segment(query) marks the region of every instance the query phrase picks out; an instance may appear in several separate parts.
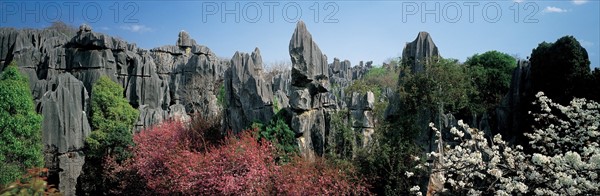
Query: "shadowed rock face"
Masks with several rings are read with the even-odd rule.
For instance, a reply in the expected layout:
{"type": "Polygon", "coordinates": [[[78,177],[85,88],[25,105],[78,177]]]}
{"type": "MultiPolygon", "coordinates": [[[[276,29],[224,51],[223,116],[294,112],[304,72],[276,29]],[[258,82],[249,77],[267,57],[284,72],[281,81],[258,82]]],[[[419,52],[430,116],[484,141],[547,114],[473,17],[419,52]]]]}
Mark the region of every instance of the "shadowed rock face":
{"type": "Polygon", "coordinates": [[[433,58],[440,56],[438,49],[428,32],[420,32],[417,37],[413,42],[406,43],[403,49],[402,56],[402,60],[404,64],[411,66],[413,73],[423,71],[425,63],[429,61],[433,58]]]}
{"type": "Polygon", "coordinates": [[[226,129],[238,132],[246,128],[250,127],[253,122],[267,122],[273,117],[273,94],[270,81],[264,81],[262,59],[259,49],[257,47],[252,54],[236,52],[231,60],[231,68],[226,72],[225,83],[225,96],[227,108],[225,113],[226,129]]]}

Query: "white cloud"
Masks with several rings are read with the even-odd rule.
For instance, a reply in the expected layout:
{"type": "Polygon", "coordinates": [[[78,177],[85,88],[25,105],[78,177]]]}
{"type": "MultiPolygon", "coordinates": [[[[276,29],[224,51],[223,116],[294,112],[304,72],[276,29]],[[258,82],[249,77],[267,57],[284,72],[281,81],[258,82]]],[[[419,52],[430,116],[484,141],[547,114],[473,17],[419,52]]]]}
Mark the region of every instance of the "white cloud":
{"type": "Polygon", "coordinates": [[[543,12],[550,13],[563,13],[568,11],[565,9],[560,8],[552,6],[547,6],[543,11],[543,12]]]}
{"type": "Polygon", "coordinates": [[[577,5],[581,5],[586,3],[589,1],[587,0],[572,0],[573,3],[577,5]]]}
{"type": "Polygon", "coordinates": [[[517,3],[521,3],[525,0],[512,0],[517,3]]]}
{"type": "Polygon", "coordinates": [[[145,32],[152,31],[152,29],[144,25],[132,24],[133,25],[121,26],[121,30],[122,29],[136,33],[140,33],[145,32]]]}
{"type": "Polygon", "coordinates": [[[108,31],[111,29],[109,27],[103,26],[101,27],[99,27],[99,29],[104,31],[108,31]]]}
{"type": "Polygon", "coordinates": [[[585,47],[589,47],[587,48],[594,46],[594,43],[586,40],[580,40],[580,42],[581,46],[585,47]]]}

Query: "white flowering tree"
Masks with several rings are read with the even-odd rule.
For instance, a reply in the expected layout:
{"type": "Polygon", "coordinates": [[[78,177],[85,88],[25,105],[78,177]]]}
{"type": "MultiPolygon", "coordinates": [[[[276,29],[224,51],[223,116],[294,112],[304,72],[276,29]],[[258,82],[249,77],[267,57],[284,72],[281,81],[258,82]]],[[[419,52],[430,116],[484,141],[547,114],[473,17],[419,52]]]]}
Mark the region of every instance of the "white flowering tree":
{"type": "MultiPolygon", "coordinates": [[[[582,99],[574,99],[567,107],[553,102],[541,92],[535,96],[539,99],[533,104],[538,104],[541,108],[541,112],[533,115],[538,124],[531,133],[524,134],[530,139],[529,145],[534,153],[526,154],[522,146],[512,146],[503,140],[500,135],[496,135],[489,141],[481,131],[470,127],[461,121],[458,122],[458,128],[452,128],[450,132],[454,138],[456,145],[445,145],[436,152],[427,153],[428,158],[434,159],[433,164],[425,163],[421,167],[425,166],[431,168],[430,183],[427,194],[490,195],[534,194],[539,195],[600,195],[600,146],[600,133],[598,129],[600,122],[600,104],[582,99]]],[[[442,144],[440,132],[431,122],[430,126],[439,138],[436,142],[442,144]]],[[[419,186],[415,186],[410,190],[417,195],[422,194],[419,186]]],[[[408,178],[413,173],[407,173],[408,178]]]]}

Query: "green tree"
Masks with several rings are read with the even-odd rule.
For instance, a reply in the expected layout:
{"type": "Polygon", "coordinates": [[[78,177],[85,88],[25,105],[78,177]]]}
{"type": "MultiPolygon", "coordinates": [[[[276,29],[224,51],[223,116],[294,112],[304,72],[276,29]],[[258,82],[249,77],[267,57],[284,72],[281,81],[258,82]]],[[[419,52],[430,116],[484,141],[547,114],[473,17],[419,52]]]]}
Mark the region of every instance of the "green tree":
{"type": "Polygon", "coordinates": [[[476,54],[471,57],[469,57],[465,63],[468,67],[469,75],[471,78],[474,88],[473,95],[472,94],[469,108],[471,112],[478,113],[486,112],[492,110],[500,102],[503,97],[509,90],[512,77],[512,72],[516,66],[516,60],[510,55],[496,51],[489,51],[482,54],[476,54]]]}
{"type": "Polygon", "coordinates": [[[296,156],[299,150],[297,142],[295,138],[295,133],[289,127],[281,113],[277,113],[266,125],[259,123],[254,123],[253,127],[259,129],[257,139],[259,140],[264,139],[270,142],[275,145],[276,153],[276,159],[281,162],[289,162],[291,157],[296,156]]]}
{"type": "Polygon", "coordinates": [[[16,63],[12,62],[0,75],[0,106],[0,187],[14,181],[26,172],[28,168],[43,167],[42,143],[41,138],[41,125],[42,117],[35,112],[34,106],[27,78],[19,72],[16,63]]]}
{"type": "Polygon", "coordinates": [[[127,153],[126,149],[133,145],[132,134],[132,129],[134,124],[139,116],[139,112],[129,104],[127,100],[123,97],[123,88],[105,76],[102,76],[94,85],[92,89],[91,112],[91,124],[93,131],[86,139],[86,143],[88,148],[86,155],[95,158],[100,158],[106,155],[116,156],[119,160],[127,157],[127,153]]]}
{"type": "Polygon", "coordinates": [[[405,66],[402,72],[404,76],[399,81],[399,87],[400,96],[404,105],[410,110],[418,111],[419,110],[428,110],[434,112],[456,112],[466,107],[469,102],[468,95],[473,91],[473,87],[470,82],[465,67],[460,64],[454,59],[440,59],[429,64],[426,64],[424,71],[416,73],[411,73],[409,67],[405,66]]]}
{"type": "Polygon", "coordinates": [[[533,49],[530,60],[531,64],[531,78],[532,84],[531,99],[536,92],[543,91],[549,97],[558,102],[563,104],[569,101],[574,97],[589,97],[585,87],[588,81],[590,72],[590,63],[587,52],[573,36],[565,36],[560,38],[554,43],[541,42],[537,48],[533,49]]]}
{"type": "Polygon", "coordinates": [[[79,177],[77,185],[77,195],[88,195],[107,194],[111,187],[119,184],[106,175],[111,172],[105,170],[107,165],[106,158],[115,158],[118,164],[128,159],[131,155],[129,149],[134,145],[132,135],[132,128],[138,117],[139,113],[123,96],[123,88],[104,75],[92,86],[91,105],[91,112],[90,116],[91,122],[92,132],[86,139],[86,162],[83,167],[83,174],[79,177]]]}

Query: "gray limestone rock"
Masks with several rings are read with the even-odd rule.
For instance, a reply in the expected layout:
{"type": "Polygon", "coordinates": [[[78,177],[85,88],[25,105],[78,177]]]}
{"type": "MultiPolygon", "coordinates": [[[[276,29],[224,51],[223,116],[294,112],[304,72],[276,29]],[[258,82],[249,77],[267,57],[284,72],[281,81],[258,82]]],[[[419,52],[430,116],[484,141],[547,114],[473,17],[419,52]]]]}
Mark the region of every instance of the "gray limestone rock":
{"type": "Polygon", "coordinates": [[[290,97],[290,106],[293,110],[291,125],[291,129],[297,133],[301,153],[311,161],[316,156],[320,156],[324,153],[326,133],[328,133],[329,123],[325,117],[325,111],[335,107],[335,99],[332,100],[328,94],[330,89],[329,80],[329,67],[327,64],[327,58],[320,50],[308,31],[304,22],[299,21],[290,41],[289,47],[289,51],[292,63],[291,83],[292,87],[292,91],[290,97]]]}
{"type": "Polygon", "coordinates": [[[85,162],[85,157],[82,151],[77,151],[73,152],[69,152],[58,156],[59,168],[59,177],[60,183],[58,187],[62,195],[76,195],[76,191],[77,179],[80,175],[82,171],[83,166],[85,162]]]}
{"type": "Polygon", "coordinates": [[[329,76],[327,62],[327,57],[323,55],[317,44],[313,41],[312,36],[308,31],[304,22],[300,20],[297,24],[295,31],[290,41],[289,47],[289,51],[292,63],[292,86],[305,86],[313,81],[324,80],[329,76]]]}
{"type": "Polygon", "coordinates": [[[134,129],[139,130],[169,118],[189,119],[188,113],[199,113],[210,116],[220,115],[221,107],[217,103],[217,94],[222,86],[224,74],[230,63],[216,57],[208,47],[197,44],[187,33],[180,33],[176,46],[163,46],[148,51],[114,37],[93,31],[90,25],[82,25],[74,37],[68,37],[62,33],[52,30],[0,28],[0,71],[14,59],[22,73],[28,76],[38,112],[42,114],[44,119],[42,130],[46,146],[45,150],[46,164],[53,175],[59,176],[61,192],[72,196],[78,172],[82,166],[72,166],[70,159],[84,161],[82,152],[84,139],[91,130],[86,113],[89,113],[88,100],[93,84],[102,76],[107,76],[124,88],[123,96],[127,98],[132,106],[138,108],[140,115],[134,129]]]}
{"type": "Polygon", "coordinates": [[[41,113],[44,117],[42,125],[43,140],[47,148],[51,146],[57,147],[59,153],[65,153],[69,151],[75,151],[83,149],[85,139],[91,131],[90,126],[87,120],[88,116],[86,115],[88,100],[87,91],[82,83],[69,73],[65,73],[59,75],[47,83],[46,90],[41,100],[41,113]]]}
{"type": "Polygon", "coordinates": [[[179,34],[177,42],[177,46],[182,47],[191,47],[195,45],[197,45],[196,44],[195,40],[191,39],[188,33],[184,31],[181,31],[179,34]]]}
{"type": "Polygon", "coordinates": [[[45,92],[41,99],[40,108],[40,112],[43,116],[42,128],[43,140],[45,147],[46,157],[59,157],[51,160],[56,163],[46,163],[51,172],[59,171],[60,191],[66,195],[75,195],[75,186],[84,162],[84,157],[81,151],[84,147],[86,137],[90,134],[91,130],[86,113],[88,101],[88,95],[83,83],[69,73],[61,73],[51,80],[47,82],[45,86],[40,85],[36,86],[38,92],[45,92]]]}
{"type": "Polygon", "coordinates": [[[402,56],[402,60],[404,64],[411,66],[413,72],[419,72],[424,70],[424,64],[436,57],[439,57],[440,55],[437,47],[433,41],[429,33],[425,32],[420,32],[417,37],[413,42],[406,43],[403,49],[402,56]]]}
{"type": "Polygon", "coordinates": [[[252,54],[236,52],[231,60],[231,69],[226,73],[225,82],[225,98],[227,107],[225,113],[226,128],[231,130],[237,132],[249,127],[254,122],[258,122],[267,123],[273,115],[273,96],[272,89],[270,85],[270,81],[264,81],[262,67],[262,58],[257,47],[252,54]]]}

